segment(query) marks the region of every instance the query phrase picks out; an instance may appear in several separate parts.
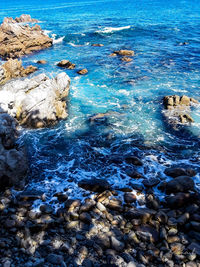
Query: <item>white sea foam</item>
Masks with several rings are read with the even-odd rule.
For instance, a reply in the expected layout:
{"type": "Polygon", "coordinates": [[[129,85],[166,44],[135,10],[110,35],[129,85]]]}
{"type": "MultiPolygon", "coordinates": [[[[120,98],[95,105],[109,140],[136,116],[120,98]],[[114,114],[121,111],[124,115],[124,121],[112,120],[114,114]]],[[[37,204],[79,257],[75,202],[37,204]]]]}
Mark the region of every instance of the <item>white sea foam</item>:
{"type": "Polygon", "coordinates": [[[61,38],[56,39],[56,35],[53,36],[52,34],[53,41],[53,45],[54,44],[62,43],[65,37],[66,36],[59,37],[61,38]]]}
{"type": "Polygon", "coordinates": [[[121,31],[126,29],[130,29],[131,28],[130,24],[129,26],[119,27],[105,27],[104,29],[98,30],[97,29],[96,33],[110,33],[118,31],[121,31]]]}
{"type": "Polygon", "coordinates": [[[50,36],[48,35],[52,32],[49,30],[43,30],[43,32],[44,34],[50,36]]]}

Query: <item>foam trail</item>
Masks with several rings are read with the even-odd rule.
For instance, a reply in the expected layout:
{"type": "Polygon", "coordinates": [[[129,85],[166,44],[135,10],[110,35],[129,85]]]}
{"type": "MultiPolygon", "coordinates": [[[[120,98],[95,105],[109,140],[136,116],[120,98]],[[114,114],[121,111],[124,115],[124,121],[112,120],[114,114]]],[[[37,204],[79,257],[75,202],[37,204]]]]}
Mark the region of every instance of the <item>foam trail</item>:
{"type": "Polygon", "coordinates": [[[56,37],[53,37],[53,44],[55,44],[62,43],[65,37],[66,36],[63,36],[57,39],[54,38],[56,37]]]}
{"type": "Polygon", "coordinates": [[[119,27],[106,27],[102,30],[99,30],[95,32],[97,33],[110,33],[123,30],[128,29],[132,28],[131,27],[130,24],[129,26],[119,27]]]}

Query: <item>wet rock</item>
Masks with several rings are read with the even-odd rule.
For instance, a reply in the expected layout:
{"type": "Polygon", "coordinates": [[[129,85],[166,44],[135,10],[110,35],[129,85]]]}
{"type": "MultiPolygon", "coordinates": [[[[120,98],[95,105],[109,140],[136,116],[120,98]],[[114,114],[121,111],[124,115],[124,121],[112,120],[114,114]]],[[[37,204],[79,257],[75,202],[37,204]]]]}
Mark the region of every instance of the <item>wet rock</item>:
{"type": "Polygon", "coordinates": [[[111,247],[115,250],[121,252],[124,248],[125,247],[124,243],[119,241],[118,239],[113,236],[111,236],[111,247]]]}
{"type": "Polygon", "coordinates": [[[43,200],[45,199],[45,195],[44,192],[36,190],[26,190],[24,191],[17,196],[17,198],[21,201],[33,201],[39,199],[43,199],[43,200]]]}
{"type": "Polygon", "coordinates": [[[122,203],[120,200],[116,199],[111,199],[106,206],[108,208],[112,210],[121,211],[123,210],[122,203]]]}
{"type": "Polygon", "coordinates": [[[128,164],[132,164],[136,166],[142,166],[143,164],[141,160],[137,157],[133,156],[129,156],[125,158],[125,159],[128,164]]]}
{"type": "Polygon", "coordinates": [[[197,254],[199,257],[200,255],[200,244],[196,242],[192,242],[187,248],[188,250],[193,252],[197,254]]]}
{"type": "Polygon", "coordinates": [[[193,179],[187,176],[178,176],[180,177],[176,177],[175,179],[168,182],[167,181],[166,188],[166,192],[167,194],[181,192],[188,192],[190,190],[194,190],[194,183],[193,179]]]}
{"type": "Polygon", "coordinates": [[[37,64],[46,64],[48,62],[45,60],[39,60],[38,59],[37,64]]]}
{"type": "Polygon", "coordinates": [[[104,179],[99,179],[96,178],[92,179],[84,179],[78,183],[78,186],[86,190],[87,190],[95,192],[102,192],[106,190],[109,190],[110,188],[110,184],[104,179]]]}
{"type": "Polygon", "coordinates": [[[121,61],[127,62],[131,62],[133,60],[131,58],[127,57],[123,57],[122,56],[121,61]]]}
{"type": "Polygon", "coordinates": [[[76,199],[67,199],[69,200],[65,201],[65,208],[70,211],[73,211],[75,208],[80,207],[81,203],[81,201],[76,199]]]}
{"type": "Polygon", "coordinates": [[[187,175],[187,171],[185,169],[181,168],[166,168],[164,172],[166,175],[174,178],[180,176],[185,176],[187,175]]]}
{"type": "Polygon", "coordinates": [[[131,203],[135,202],[137,198],[136,197],[133,193],[125,193],[124,196],[124,201],[127,203],[131,203]]]}
{"type": "MultiPolygon", "coordinates": [[[[6,20],[1,24],[0,29],[0,56],[5,59],[10,58],[14,58],[22,56],[51,46],[53,42],[53,40],[46,35],[44,33],[41,29],[39,25],[36,25],[32,27],[14,22],[10,20],[6,20]]],[[[20,19],[24,19],[24,16],[23,18],[20,19]]]]}
{"type": "Polygon", "coordinates": [[[88,71],[85,67],[84,69],[79,70],[77,73],[81,75],[84,75],[88,73],[88,71]]]}
{"type": "Polygon", "coordinates": [[[36,19],[31,18],[31,16],[27,14],[22,14],[20,17],[16,17],[15,20],[17,23],[37,23],[40,22],[36,19]]]}
{"type": "Polygon", "coordinates": [[[191,200],[191,195],[188,193],[177,193],[177,194],[173,196],[169,196],[165,197],[165,199],[167,206],[168,206],[175,209],[186,205],[188,202],[189,204],[190,198],[191,200]]]}
{"type": "Polygon", "coordinates": [[[134,56],[134,51],[132,50],[120,50],[118,51],[114,51],[115,54],[122,56],[134,56]]]}
{"type": "Polygon", "coordinates": [[[132,208],[134,209],[130,209],[125,215],[127,218],[132,219],[139,219],[143,222],[141,223],[148,223],[146,222],[150,221],[151,217],[156,214],[156,211],[150,209],[144,208],[132,208]]]}
{"type": "Polygon", "coordinates": [[[60,73],[53,79],[48,78],[45,74],[41,74],[30,79],[20,80],[16,80],[4,85],[1,89],[0,94],[1,101],[0,106],[3,110],[18,120],[20,124],[30,128],[39,128],[53,125],[58,122],[58,120],[67,118],[68,115],[66,109],[66,98],[69,92],[70,79],[67,74],[63,72],[64,73],[60,73]]]}
{"type": "Polygon", "coordinates": [[[92,221],[92,219],[89,213],[84,212],[82,213],[81,213],[79,217],[81,221],[86,222],[84,223],[90,224],[92,221]]]}
{"type": "Polygon", "coordinates": [[[22,62],[21,60],[13,59],[9,59],[9,60],[5,62],[1,67],[0,65],[0,85],[5,84],[5,83],[13,78],[22,77],[24,77],[36,71],[37,69],[37,68],[31,65],[25,68],[22,66],[22,62]]]}
{"type": "Polygon", "coordinates": [[[142,178],[142,174],[136,171],[127,170],[126,172],[128,176],[132,177],[130,178],[138,179],[142,178]]]}
{"type": "Polygon", "coordinates": [[[108,56],[115,57],[117,56],[117,53],[112,53],[108,56]]]}
{"type": "Polygon", "coordinates": [[[76,65],[72,63],[68,60],[63,60],[61,61],[56,65],[63,68],[71,69],[74,69],[76,65]]]}
{"type": "Polygon", "coordinates": [[[142,240],[144,242],[148,242],[146,243],[150,242],[151,243],[158,242],[159,238],[159,234],[157,230],[152,227],[151,227],[147,225],[143,225],[141,226],[137,226],[135,230],[136,236],[137,234],[138,239],[142,240]]]}
{"type": "Polygon", "coordinates": [[[148,179],[144,179],[142,182],[145,187],[152,187],[157,185],[158,183],[159,185],[160,180],[157,178],[152,178],[148,179]]]}
{"type": "Polygon", "coordinates": [[[172,243],[170,246],[172,251],[175,255],[179,255],[182,254],[183,250],[184,250],[184,246],[180,243],[172,243]]]}
{"type": "Polygon", "coordinates": [[[101,44],[97,44],[99,43],[95,44],[92,44],[93,47],[103,47],[105,45],[101,44]]]}
{"type": "Polygon", "coordinates": [[[52,264],[59,265],[63,262],[64,258],[63,260],[63,256],[52,253],[47,256],[47,261],[52,264]]]}

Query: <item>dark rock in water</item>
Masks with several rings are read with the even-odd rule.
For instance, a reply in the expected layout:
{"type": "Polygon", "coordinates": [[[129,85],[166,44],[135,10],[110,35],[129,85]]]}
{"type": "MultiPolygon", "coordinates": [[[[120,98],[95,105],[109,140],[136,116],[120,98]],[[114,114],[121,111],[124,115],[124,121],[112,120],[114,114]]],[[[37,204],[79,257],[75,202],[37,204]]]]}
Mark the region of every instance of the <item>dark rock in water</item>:
{"type": "Polygon", "coordinates": [[[131,177],[131,178],[138,179],[142,178],[143,175],[140,173],[136,171],[128,170],[126,170],[127,175],[131,177]]]}
{"type": "Polygon", "coordinates": [[[122,56],[134,56],[134,51],[132,50],[117,50],[119,51],[114,51],[115,54],[122,56]]]}
{"type": "Polygon", "coordinates": [[[85,67],[84,69],[79,70],[77,73],[81,75],[84,75],[88,73],[88,71],[85,67]]]}
{"type": "Polygon", "coordinates": [[[128,192],[124,194],[124,201],[127,203],[132,203],[136,201],[136,196],[132,193],[128,193],[128,192]]]}
{"type": "Polygon", "coordinates": [[[141,160],[137,157],[133,156],[127,156],[125,159],[128,164],[132,164],[136,166],[142,166],[143,164],[141,160]]]}
{"type": "Polygon", "coordinates": [[[176,209],[186,205],[186,204],[190,202],[191,198],[192,197],[190,193],[177,193],[176,195],[172,196],[167,196],[165,197],[166,205],[173,209],[176,209]]]}
{"type": "Polygon", "coordinates": [[[105,45],[101,44],[97,44],[99,43],[95,44],[92,44],[93,47],[103,47],[105,45]]]}
{"type": "Polygon", "coordinates": [[[194,99],[184,95],[180,97],[181,96],[176,95],[172,95],[170,96],[165,96],[163,99],[163,104],[166,110],[164,114],[168,120],[170,124],[181,124],[194,122],[194,121],[190,115],[189,116],[190,110],[190,106],[191,106],[198,103],[198,101],[194,99]]]}
{"type": "Polygon", "coordinates": [[[192,251],[198,255],[199,257],[200,255],[200,244],[195,242],[192,242],[187,248],[191,251],[192,251]]]}
{"type": "Polygon", "coordinates": [[[112,210],[114,210],[122,212],[123,208],[122,207],[122,202],[120,200],[116,199],[111,199],[106,206],[108,208],[112,210]]]}
{"type": "Polygon", "coordinates": [[[158,184],[159,184],[160,180],[157,178],[151,178],[149,179],[144,179],[142,182],[145,187],[152,187],[158,184]]]}
{"type": "Polygon", "coordinates": [[[166,188],[166,192],[167,194],[181,192],[188,192],[190,190],[194,190],[194,182],[192,178],[188,176],[179,176],[172,180],[168,182],[167,181],[166,188]]]}
{"type": "MultiPolygon", "coordinates": [[[[98,123],[103,123],[107,122],[108,118],[114,116],[119,116],[120,114],[119,112],[111,111],[107,111],[109,112],[102,113],[98,113],[93,115],[89,117],[89,121],[91,124],[98,123]]],[[[115,157],[111,157],[112,160],[115,157]]],[[[119,156],[118,159],[120,159],[119,156]]]]}
{"type": "Polygon", "coordinates": [[[74,69],[76,65],[72,63],[68,60],[63,60],[61,61],[56,65],[63,68],[71,69],[74,69]]]}
{"type": "Polygon", "coordinates": [[[134,183],[130,183],[130,186],[134,189],[138,191],[143,191],[144,190],[144,186],[141,184],[134,183]]]}
{"type": "Polygon", "coordinates": [[[47,257],[47,261],[52,264],[54,265],[61,266],[61,265],[63,261],[64,260],[62,255],[59,255],[51,253],[51,255],[50,253],[47,257]]]}
{"type": "Polygon", "coordinates": [[[83,189],[95,192],[102,192],[106,190],[109,190],[111,187],[109,183],[104,179],[100,179],[95,178],[91,179],[84,179],[78,183],[79,187],[83,188],[83,189]]]}
{"type": "Polygon", "coordinates": [[[24,191],[17,196],[19,200],[23,200],[24,201],[26,200],[33,201],[37,199],[43,199],[43,200],[45,199],[45,195],[44,192],[35,190],[26,190],[28,191],[24,191]]]}
{"type": "Polygon", "coordinates": [[[164,172],[166,175],[174,178],[179,176],[183,176],[187,175],[187,173],[185,169],[181,168],[166,168],[164,172]]]}
{"type": "Polygon", "coordinates": [[[81,212],[79,219],[80,217],[80,220],[88,224],[90,224],[92,221],[92,219],[89,213],[85,212],[83,212],[82,214],[81,212]]]}
{"type": "Polygon", "coordinates": [[[38,59],[37,64],[46,64],[48,62],[45,60],[39,60],[38,59]]]}

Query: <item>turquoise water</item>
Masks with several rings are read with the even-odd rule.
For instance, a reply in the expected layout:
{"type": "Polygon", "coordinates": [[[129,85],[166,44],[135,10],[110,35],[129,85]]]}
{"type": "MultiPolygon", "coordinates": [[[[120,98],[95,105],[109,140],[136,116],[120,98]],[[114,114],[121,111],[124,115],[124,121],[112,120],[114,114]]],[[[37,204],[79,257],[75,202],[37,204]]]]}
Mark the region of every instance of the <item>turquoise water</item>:
{"type": "MultiPolygon", "coordinates": [[[[40,188],[46,191],[50,198],[55,191],[61,191],[67,188],[70,195],[81,197],[85,193],[78,188],[77,183],[80,179],[98,177],[107,179],[116,187],[128,186],[130,179],[126,172],[129,167],[123,162],[114,163],[111,159],[133,154],[143,158],[144,166],[138,170],[143,173],[145,178],[155,177],[166,179],[163,171],[165,167],[173,164],[178,165],[192,166],[198,170],[200,155],[200,106],[191,112],[195,122],[192,126],[185,126],[175,132],[165,123],[162,113],[162,97],[169,94],[188,95],[200,100],[200,2],[196,0],[185,1],[171,0],[110,1],[106,0],[94,1],[51,1],[42,1],[37,5],[35,1],[15,0],[1,1],[0,12],[1,21],[6,16],[16,17],[24,13],[40,20],[40,25],[54,40],[54,47],[23,58],[24,64],[38,65],[34,62],[40,59],[46,59],[49,64],[40,66],[38,73],[45,72],[50,76],[54,76],[63,70],[56,66],[57,62],[63,59],[68,59],[78,67],[74,70],[64,70],[71,77],[71,89],[68,101],[69,119],[61,122],[54,128],[42,130],[24,131],[20,141],[27,146],[31,167],[29,187],[40,188]],[[135,51],[134,61],[128,63],[122,61],[117,57],[108,57],[111,52],[121,49],[131,49],[135,51]],[[92,125],[88,124],[88,117],[99,112],[110,112],[110,117],[104,122],[92,125]],[[89,73],[85,76],[78,76],[76,71],[83,67],[88,69],[89,73]],[[104,47],[91,47],[95,43],[102,43],[104,47]],[[188,45],[182,45],[185,41],[188,45]]],[[[198,184],[199,175],[195,180],[198,184]]]]}

